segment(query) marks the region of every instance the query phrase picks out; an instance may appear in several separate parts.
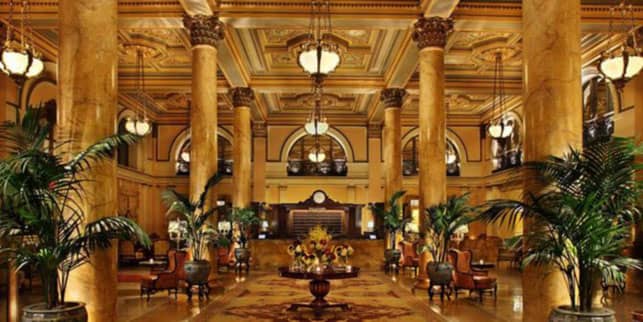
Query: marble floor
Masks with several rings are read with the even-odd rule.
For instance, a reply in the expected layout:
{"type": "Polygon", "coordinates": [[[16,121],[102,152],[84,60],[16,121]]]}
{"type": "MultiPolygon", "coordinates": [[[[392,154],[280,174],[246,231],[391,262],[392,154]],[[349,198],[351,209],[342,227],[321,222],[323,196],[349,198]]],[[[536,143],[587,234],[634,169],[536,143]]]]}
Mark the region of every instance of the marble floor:
{"type": "MultiPolygon", "coordinates": [[[[339,310],[331,311],[323,315],[323,321],[467,321],[522,321],[522,291],[519,271],[503,269],[492,274],[499,276],[498,300],[488,294],[480,304],[476,296],[470,298],[463,292],[458,300],[440,302],[439,298],[429,301],[426,291],[419,290],[414,293],[410,290],[415,280],[410,271],[402,272],[398,275],[387,275],[382,272],[363,272],[357,279],[332,282],[329,300],[350,303],[352,311],[343,312],[339,310]]],[[[223,273],[220,277],[223,288],[213,292],[209,300],[199,301],[195,298],[188,302],[186,295],[180,294],[177,299],[162,292],[153,295],[149,301],[139,296],[138,283],[120,282],[118,289],[118,322],[136,322],[151,321],[155,322],[176,321],[217,322],[240,321],[315,321],[313,314],[304,308],[296,312],[287,312],[288,303],[310,301],[307,282],[279,278],[276,272],[252,272],[248,275],[236,276],[232,273],[223,273]]],[[[617,311],[617,321],[631,321],[631,310],[643,308],[643,294],[627,294],[612,298],[608,305],[617,311]]],[[[22,304],[39,300],[37,286],[22,293],[22,304]]]]}

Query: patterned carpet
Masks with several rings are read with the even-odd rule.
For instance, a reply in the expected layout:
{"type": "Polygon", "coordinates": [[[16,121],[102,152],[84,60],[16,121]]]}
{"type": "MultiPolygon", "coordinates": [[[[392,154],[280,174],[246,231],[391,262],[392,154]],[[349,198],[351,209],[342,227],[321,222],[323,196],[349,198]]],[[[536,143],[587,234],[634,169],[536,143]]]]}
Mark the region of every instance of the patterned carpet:
{"type": "Polygon", "coordinates": [[[310,310],[303,308],[296,312],[286,311],[290,303],[309,303],[312,298],[308,290],[308,282],[304,281],[281,278],[275,273],[254,277],[247,281],[239,284],[222,298],[211,304],[192,320],[201,322],[256,321],[274,321],[278,322],[295,321],[405,321],[444,321],[438,315],[429,309],[427,305],[412,295],[409,289],[405,289],[383,279],[390,278],[380,273],[361,273],[359,278],[344,280],[331,280],[331,290],[326,299],[331,302],[339,302],[348,303],[353,310],[345,312],[335,309],[326,311],[320,320],[315,320],[314,315],[310,310]]]}

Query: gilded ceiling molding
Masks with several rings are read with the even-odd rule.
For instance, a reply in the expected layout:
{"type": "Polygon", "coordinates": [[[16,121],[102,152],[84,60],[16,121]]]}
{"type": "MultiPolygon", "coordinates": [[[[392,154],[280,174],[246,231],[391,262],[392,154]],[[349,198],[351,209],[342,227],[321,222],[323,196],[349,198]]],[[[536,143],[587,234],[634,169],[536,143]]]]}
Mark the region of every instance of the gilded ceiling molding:
{"type": "Polygon", "coordinates": [[[381,102],[384,104],[385,108],[401,108],[407,93],[405,89],[401,88],[389,88],[382,90],[380,97],[381,102]]]}
{"type": "Polygon", "coordinates": [[[452,18],[430,17],[431,18],[421,17],[414,25],[414,29],[412,37],[420,50],[429,47],[436,47],[443,48],[446,44],[448,35],[453,29],[454,22],[452,18]]]}
{"type": "Polygon", "coordinates": [[[250,107],[255,98],[254,92],[251,88],[247,87],[234,87],[229,90],[229,95],[231,99],[233,107],[250,107]]]}
{"type": "Polygon", "coordinates": [[[184,26],[190,31],[190,39],[192,46],[203,45],[207,45],[217,47],[218,41],[224,39],[225,29],[224,23],[219,20],[218,16],[210,15],[195,15],[193,16],[185,15],[183,21],[184,26]]]}

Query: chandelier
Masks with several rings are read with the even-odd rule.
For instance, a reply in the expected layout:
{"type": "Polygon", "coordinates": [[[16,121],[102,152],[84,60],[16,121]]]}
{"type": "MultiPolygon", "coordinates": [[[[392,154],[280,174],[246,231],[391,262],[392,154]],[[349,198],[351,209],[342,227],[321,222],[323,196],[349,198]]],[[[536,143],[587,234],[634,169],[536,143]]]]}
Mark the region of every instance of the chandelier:
{"type": "Polygon", "coordinates": [[[9,13],[6,26],[6,38],[4,43],[0,50],[0,70],[14,80],[18,85],[22,85],[26,80],[40,75],[44,69],[44,64],[39,54],[35,49],[33,45],[33,29],[29,23],[29,6],[28,1],[24,0],[21,3],[20,40],[18,41],[14,40],[12,30],[16,28],[12,25],[13,19],[14,0],[9,1],[9,13]],[[27,21],[27,26],[24,25],[27,21]]]}
{"type": "Polygon", "coordinates": [[[313,147],[309,150],[308,157],[310,161],[315,163],[319,163],[323,162],[326,158],[326,154],[323,148],[321,148],[319,141],[319,136],[315,136],[315,143],[313,147]]]}
{"type": "Polygon", "coordinates": [[[321,109],[321,101],[323,94],[323,77],[319,75],[315,76],[317,77],[313,77],[313,93],[315,104],[313,109],[304,126],[305,131],[310,135],[316,136],[323,135],[328,131],[329,127],[326,117],[323,116],[321,109]]]}
{"type": "Polygon", "coordinates": [[[623,43],[619,45],[616,50],[612,50],[613,46],[608,44],[608,48],[602,53],[598,65],[598,70],[615,85],[620,92],[629,80],[638,74],[643,67],[643,58],[641,55],[642,51],[637,42],[637,37],[632,5],[625,5],[626,0],[622,0],[618,7],[610,7],[610,39],[615,37],[616,32],[614,29],[614,22],[616,11],[620,11],[621,21],[620,25],[624,27],[624,36],[623,43]],[[630,19],[630,23],[628,25],[628,15],[630,19]]]}
{"type": "Polygon", "coordinates": [[[504,80],[502,60],[502,54],[499,50],[495,55],[494,77],[493,94],[493,98],[491,110],[491,120],[488,129],[490,136],[495,139],[507,138],[513,133],[513,125],[507,122],[502,115],[505,105],[504,84],[504,80]],[[500,110],[501,115],[496,118],[495,111],[500,110]]]}
{"type": "Polygon", "coordinates": [[[146,116],[146,107],[148,99],[145,94],[145,86],[144,63],[144,58],[143,49],[139,48],[136,50],[137,56],[137,62],[138,90],[137,92],[140,98],[143,102],[143,117],[141,120],[138,116],[138,112],[134,118],[130,117],[126,118],[125,129],[130,133],[139,136],[144,136],[150,133],[151,129],[151,124],[149,120],[146,116]]]}
{"type": "Polygon", "coordinates": [[[303,70],[312,75],[320,74],[326,75],[334,71],[340,63],[341,59],[338,45],[330,39],[332,31],[330,13],[330,5],[329,0],[311,0],[311,15],[310,19],[309,30],[306,41],[301,46],[301,50],[298,55],[298,63],[303,70]]]}

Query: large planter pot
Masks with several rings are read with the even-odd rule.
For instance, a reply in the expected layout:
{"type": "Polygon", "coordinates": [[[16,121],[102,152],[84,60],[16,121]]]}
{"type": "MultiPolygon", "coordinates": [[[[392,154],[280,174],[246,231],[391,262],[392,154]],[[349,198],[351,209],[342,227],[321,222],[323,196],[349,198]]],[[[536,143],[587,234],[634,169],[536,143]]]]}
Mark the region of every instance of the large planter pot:
{"type": "Polygon", "coordinates": [[[616,322],[615,313],[613,310],[606,308],[598,308],[594,309],[590,312],[580,312],[574,311],[568,306],[562,306],[552,310],[549,319],[550,322],[616,322]]]}
{"type": "Polygon", "coordinates": [[[401,256],[401,251],[396,249],[386,249],[384,254],[385,258],[387,264],[399,263],[401,256]]]}
{"type": "Polygon", "coordinates": [[[186,281],[191,284],[202,284],[207,282],[210,272],[210,267],[211,269],[210,263],[206,260],[199,260],[197,261],[185,261],[184,268],[186,277],[186,281]]]}
{"type": "Polygon", "coordinates": [[[88,316],[84,303],[68,302],[63,306],[53,309],[47,309],[46,303],[41,303],[25,306],[22,311],[22,322],[84,322],[88,321],[88,316]]]}
{"type": "Polygon", "coordinates": [[[429,262],[427,265],[427,273],[431,282],[436,285],[445,285],[449,283],[452,279],[453,266],[449,263],[445,262],[429,262]]]}
{"type": "Polygon", "coordinates": [[[235,257],[237,261],[238,262],[242,262],[247,263],[250,257],[250,252],[248,248],[236,248],[235,251],[235,257]]]}

